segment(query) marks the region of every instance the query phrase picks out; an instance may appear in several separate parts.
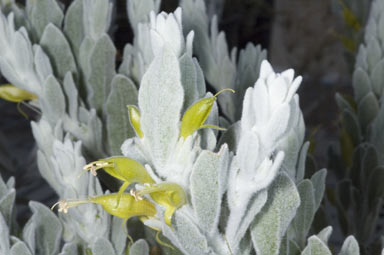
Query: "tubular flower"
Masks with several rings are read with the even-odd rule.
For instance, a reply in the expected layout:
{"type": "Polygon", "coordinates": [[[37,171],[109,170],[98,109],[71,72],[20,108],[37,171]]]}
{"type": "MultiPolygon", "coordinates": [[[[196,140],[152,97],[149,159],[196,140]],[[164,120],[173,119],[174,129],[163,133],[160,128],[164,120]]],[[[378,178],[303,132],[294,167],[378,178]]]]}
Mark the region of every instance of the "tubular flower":
{"type": "Polygon", "coordinates": [[[172,216],[174,212],[185,204],[186,204],[186,195],[182,187],[177,184],[173,183],[158,183],[160,184],[148,185],[136,192],[135,196],[141,197],[146,194],[149,194],[153,201],[160,205],[164,206],[166,208],[164,216],[165,223],[171,227],[171,222],[172,216]]]}
{"type": "MultiPolygon", "coordinates": [[[[112,157],[92,162],[83,167],[85,171],[89,171],[96,176],[96,171],[102,168],[110,175],[124,182],[120,188],[118,193],[98,197],[83,201],[75,201],[62,203],[58,202],[59,210],[65,212],[71,207],[83,203],[100,203],[106,211],[111,214],[121,218],[128,218],[120,216],[125,213],[130,215],[129,208],[135,208],[134,213],[144,206],[142,203],[150,203],[155,208],[153,203],[143,197],[147,195],[156,203],[165,207],[164,222],[171,227],[171,222],[172,216],[176,210],[186,204],[186,195],[182,187],[175,183],[155,183],[146,170],[141,164],[134,160],[126,157],[112,157]],[[138,183],[144,185],[138,190],[131,190],[130,194],[124,193],[127,187],[133,183],[138,183]],[[120,215],[115,215],[118,210],[120,215]],[[108,204],[107,208],[104,204],[108,204]],[[109,201],[115,199],[113,202],[109,201]],[[136,207],[136,201],[138,204],[136,207]]],[[[136,214],[129,217],[142,215],[141,219],[148,219],[153,218],[156,213],[155,209],[155,213],[145,214],[136,214]]]]}
{"type": "Polygon", "coordinates": [[[224,91],[228,90],[234,93],[234,90],[230,89],[224,89],[216,93],[213,97],[204,98],[195,103],[187,109],[182,119],[181,126],[180,137],[186,138],[192,134],[199,129],[204,128],[212,128],[220,130],[225,130],[225,129],[214,125],[204,124],[209,115],[214,103],[216,100],[218,95],[224,91]]]}
{"type": "Polygon", "coordinates": [[[88,164],[82,168],[86,171],[90,171],[96,177],[96,171],[102,168],[110,175],[122,181],[123,181],[123,185],[119,189],[116,206],[119,206],[120,198],[123,193],[130,184],[135,183],[146,183],[151,184],[155,183],[146,170],[140,163],[132,159],[125,157],[112,157],[92,162],[88,164]]]}
{"type": "Polygon", "coordinates": [[[93,197],[83,200],[62,200],[53,205],[52,209],[57,206],[59,206],[58,212],[62,212],[67,213],[69,208],[75,207],[79,205],[91,203],[98,204],[102,206],[104,210],[105,210],[112,215],[126,220],[134,216],[140,216],[153,217],[156,215],[156,211],[155,207],[152,203],[147,200],[136,201],[135,198],[128,194],[122,194],[120,199],[121,201],[117,207],[117,198],[118,194],[115,193],[93,197]]]}
{"type": "Polygon", "coordinates": [[[37,99],[37,96],[29,92],[18,88],[10,84],[5,84],[7,85],[1,85],[0,88],[0,98],[4,99],[5,100],[18,103],[24,101],[33,100],[37,99]]]}

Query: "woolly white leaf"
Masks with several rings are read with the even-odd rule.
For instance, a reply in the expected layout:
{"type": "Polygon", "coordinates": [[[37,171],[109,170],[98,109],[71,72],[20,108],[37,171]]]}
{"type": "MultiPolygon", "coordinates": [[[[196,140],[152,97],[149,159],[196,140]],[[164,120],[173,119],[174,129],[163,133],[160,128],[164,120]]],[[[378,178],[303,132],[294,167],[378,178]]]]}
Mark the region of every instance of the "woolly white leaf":
{"type": "Polygon", "coordinates": [[[268,199],[261,213],[257,215],[251,227],[251,233],[253,244],[258,255],[268,254],[269,255],[278,254],[281,241],[292,219],[293,218],[300,203],[300,198],[295,185],[289,177],[283,172],[275,179],[269,190],[268,199]]]}
{"type": "Polygon", "coordinates": [[[178,60],[172,51],[168,48],[164,47],[162,52],[157,55],[142,79],[139,92],[139,108],[141,112],[141,128],[144,134],[144,140],[150,149],[153,162],[157,170],[162,168],[176,143],[179,135],[179,130],[180,112],[183,102],[183,90],[180,79],[181,80],[178,60]]]}

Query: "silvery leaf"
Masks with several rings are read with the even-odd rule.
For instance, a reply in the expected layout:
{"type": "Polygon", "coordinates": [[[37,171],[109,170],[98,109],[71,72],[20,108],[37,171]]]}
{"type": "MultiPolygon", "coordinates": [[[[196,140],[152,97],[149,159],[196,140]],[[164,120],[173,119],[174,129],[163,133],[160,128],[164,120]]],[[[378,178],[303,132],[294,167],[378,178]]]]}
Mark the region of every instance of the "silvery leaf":
{"type": "Polygon", "coordinates": [[[308,244],[304,250],[302,251],[301,255],[332,255],[331,251],[329,249],[326,244],[322,241],[316,236],[313,236],[308,239],[308,244]]]}
{"type": "Polygon", "coordinates": [[[149,253],[149,247],[147,243],[144,239],[139,239],[130,247],[129,252],[130,255],[148,255],[149,253]]]}
{"type": "Polygon", "coordinates": [[[190,188],[192,205],[196,214],[196,217],[202,229],[207,233],[215,233],[217,230],[217,226],[220,214],[221,202],[221,198],[222,194],[221,189],[220,177],[222,169],[220,169],[220,155],[209,151],[203,151],[197,159],[193,167],[191,177],[191,184],[190,188]]]}
{"type": "Polygon", "coordinates": [[[175,212],[174,216],[172,223],[173,230],[167,227],[163,230],[163,234],[178,248],[186,255],[203,254],[210,254],[210,249],[207,242],[205,237],[187,215],[184,211],[188,210],[184,207],[175,212]]]}
{"type": "Polygon", "coordinates": [[[35,246],[32,250],[36,249],[36,253],[44,255],[58,254],[59,250],[60,243],[62,231],[62,227],[61,223],[54,213],[48,208],[41,204],[37,202],[30,202],[29,205],[33,213],[32,217],[30,219],[27,223],[27,226],[31,227],[31,231],[35,233],[35,244],[29,243],[29,245],[35,246]]]}
{"type": "Polygon", "coordinates": [[[301,202],[294,220],[293,222],[295,231],[296,231],[296,236],[298,244],[302,247],[304,247],[307,235],[311,226],[314,217],[316,206],[313,184],[310,180],[304,179],[306,180],[301,181],[297,186],[300,197],[301,202]]]}
{"type": "Polygon", "coordinates": [[[107,32],[110,25],[112,12],[112,3],[108,0],[84,0],[83,4],[88,8],[83,8],[83,19],[84,29],[85,35],[91,38],[96,41],[101,37],[107,32]]]}
{"type": "Polygon", "coordinates": [[[21,242],[16,242],[12,247],[10,251],[10,255],[32,255],[31,251],[30,251],[25,243],[21,242]]]}
{"type": "Polygon", "coordinates": [[[62,250],[59,255],[77,255],[78,253],[78,248],[76,243],[65,243],[62,249],[62,250]]]}
{"type": "Polygon", "coordinates": [[[89,78],[87,76],[88,98],[89,103],[90,102],[91,106],[95,108],[100,115],[103,111],[103,108],[108,95],[110,91],[111,82],[115,74],[115,58],[116,50],[114,45],[108,35],[104,34],[100,38],[96,43],[92,51],[89,56],[90,70],[89,78]]]}
{"type": "Polygon", "coordinates": [[[149,15],[151,11],[158,13],[161,2],[161,0],[128,0],[127,3],[127,12],[128,16],[131,26],[135,32],[136,35],[137,33],[137,25],[140,23],[145,23],[149,22],[149,15]]]}
{"type": "Polygon", "coordinates": [[[97,255],[107,255],[105,254],[112,255],[116,255],[116,254],[111,243],[106,239],[102,238],[96,239],[92,246],[92,254],[97,255]]]}
{"type": "Polygon", "coordinates": [[[67,72],[73,72],[75,75],[77,71],[76,63],[69,44],[61,30],[52,24],[49,24],[45,29],[40,41],[40,44],[52,61],[52,65],[58,77],[63,80],[67,72]]]}
{"type": "Polygon", "coordinates": [[[328,243],[329,238],[332,233],[333,229],[331,226],[329,226],[325,228],[319,232],[316,236],[326,244],[328,243]]]}
{"type": "Polygon", "coordinates": [[[343,244],[340,253],[337,255],[360,255],[360,249],[357,241],[356,240],[354,236],[348,236],[345,240],[343,244]]]}
{"type": "Polygon", "coordinates": [[[157,55],[142,79],[139,92],[139,108],[141,112],[141,128],[144,134],[148,146],[151,150],[154,165],[159,169],[163,167],[175,144],[179,135],[179,130],[180,112],[183,102],[183,91],[178,60],[171,50],[165,47],[163,51],[157,55]]]}
{"type": "Polygon", "coordinates": [[[74,0],[68,8],[66,12],[64,23],[64,27],[63,31],[67,37],[75,56],[79,57],[79,49],[84,37],[84,27],[81,25],[83,21],[83,0],[74,0]]]}
{"type": "Polygon", "coordinates": [[[315,211],[317,211],[320,205],[324,195],[325,187],[325,183],[327,174],[327,170],[326,169],[322,169],[318,171],[311,177],[311,181],[314,189],[315,207],[315,211]]]}
{"type": "Polygon", "coordinates": [[[291,179],[282,171],[276,178],[270,187],[269,186],[268,198],[267,202],[263,209],[256,217],[251,227],[251,236],[254,247],[258,255],[268,254],[269,255],[278,254],[281,241],[291,221],[295,215],[296,211],[300,204],[300,197],[295,185],[291,179]]]}
{"type": "Polygon", "coordinates": [[[124,141],[129,138],[135,136],[135,132],[132,127],[129,120],[128,111],[127,105],[137,105],[137,90],[135,86],[131,80],[122,75],[118,74],[113,78],[111,86],[111,91],[107,99],[106,105],[107,119],[107,128],[109,147],[112,155],[120,155],[121,153],[120,148],[124,141]]]}
{"type": "Polygon", "coordinates": [[[379,105],[378,101],[374,95],[373,92],[370,92],[362,98],[358,105],[358,118],[361,124],[363,131],[367,129],[368,125],[374,120],[377,115],[379,111],[379,105]]]}
{"type": "MultiPolygon", "coordinates": [[[[0,215],[0,230],[1,228],[0,235],[0,250],[1,254],[8,254],[10,250],[9,235],[9,229],[5,220],[1,212],[0,215]]],[[[1,176],[0,178],[1,180],[1,176]]]]}
{"type": "Polygon", "coordinates": [[[43,32],[47,25],[51,23],[58,27],[61,27],[61,24],[64,17],[63,11],[55,0],[41,0],[37,1],[27,0],[27,7],[28,15],[35,32],[35,36],[39,39],[43,33],[43,32]]]}
{"type": "Polygon", "coordinates": [[[60,85],[54,76],[50,75],[47,79],[44,85],[43,90],[43,97],[41,100],[41,109],[43,113],[47,118],[51,125],[57,123],[60,119],[64,117],[65,111],[66,110],[65,103],[65,98],[60,85]]]}

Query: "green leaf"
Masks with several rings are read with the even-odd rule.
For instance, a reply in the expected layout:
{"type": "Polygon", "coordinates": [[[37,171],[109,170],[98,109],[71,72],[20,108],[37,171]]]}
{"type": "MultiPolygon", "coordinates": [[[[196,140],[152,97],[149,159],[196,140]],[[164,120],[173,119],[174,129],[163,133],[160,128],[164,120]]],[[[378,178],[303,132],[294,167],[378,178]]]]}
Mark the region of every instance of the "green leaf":
{"type": "Polygon", "coordinates": [[[61,27],[62,21],[64,16],[63,12],[58,4],[55,0],[27,0],[27,6],[29,19],[35,32],[36,37],[39,39],[43,33],[47,25],[51,23],[58,27],[61,27]]]}
{"type": "Polygon", "coordinates": [[[109,95],[106,103],[107,121],[107,129],[108,139],[110,151],[112,155],[121,155],[120,147],[125,140],[136,135],[134,130],[131,125],[129,119],[127,105],[137,105],[137,90],[135,86],[132,81],[128,78],[122,75],[118,74],[113,78],[111,86],[111,91],[109,95]]]}
{"type": "Polygon", "coordinates": [[[269,188],[268,199],[266,204],[261,212],[256,217],[251,227],[251,236],[257,255],[271,255],[278,254],[283,236],[284,236],[289,225],[295,215],[296,211],[300,204],[300,197],[295,185],[291,179],[283,172],[278,176],[269,188]]]}
{"type": "Polygon", "coordinates": [[[139,239],[131,246],[129,251],[129,255],[145,255],[149,254],[149,247],[147,243],[144,239],[139,239]]]}
{"type": "Polygon", "coordinates": [[[45,29],[40,41],[40,44],[52,61],[52,65],[55,72],[62,81],[67,72],[73,72],[75,75],[77,71],[76,63],[72,53],[71,48],[63,33],[57,27],[50,23],[45,29]]]}
{"type": "Polygon", "coordinates": [[[308,239],[308,244],[304,250],[302,251],[301,255],[332,255],[331,251],[329,249],[326,244],[322,241],[316,236],[313,236],[308,239]]]}

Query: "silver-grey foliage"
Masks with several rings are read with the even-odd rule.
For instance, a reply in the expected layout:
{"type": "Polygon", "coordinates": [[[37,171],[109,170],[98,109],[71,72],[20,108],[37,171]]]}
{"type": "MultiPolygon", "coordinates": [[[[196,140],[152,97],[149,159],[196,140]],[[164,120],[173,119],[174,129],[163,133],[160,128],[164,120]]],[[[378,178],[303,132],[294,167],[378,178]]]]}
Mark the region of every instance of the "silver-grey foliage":
{"type": "MultiPolygon", "coordinates": [[[[109,156],[122,154],[143,164],[155,182],[175,182],[183,188],[187,196],[187,203],[173,214],[171,227],[164,222],[164,206],[156,205],[156,216],[143,222],[148,226],[161,231],[173,246],[184,254],[256,254],[260,255],[331,254],[327,242],[333,229],[329,227],[314,236],[311,230],[314,217],[321,204],[325,188],[326,169],[318,171],[305,180],[305,163],[309,144],[304,142],[305,127],[297,93],[302,77],[296,77],[292,69],[277,74],[266,60],[266,51],[250,43],[237,54],[236,47],[230,52],[223,32],[219,32],[216,16],[210,19],[203,0],[183,0],[173,13],[159,13],[160,0],[127,0],[128,17],[135,34],[134,42],[125,46],[121,66],[116,66],[116,49],[108,32],[111,26],[113,2],[108,0],[74,0],[64,13],[62,5],[55,0],[27,0],[24,16],[24,26],[15,26],[15,19],[21,15],[13,1],[0,0],[1,6],[8,5],[15,11],[0,12],[0,69],[4,77],[15,86],[36,95],[41,117],[30,123],[37,146],[37,162],[41,174],[61,199],[69,198],[80,199],[104,194],[99,180],[88,174],[80,175],[86,162],[109,156]],[[212,94],[206,91],[205,79],[217,91],[228,88],[236,90],[236,94],[218,94],[218,106],[215,102],[206,123],[229,128],[221,135],[217,130],[201,129],[183,138],[180,130],[184,113],[197,101],[212,94]],[[137,136],[128,116],[127,105],[136,105],[140,112],[140,128],[144,136],[137,136]],[[219,106],[225,116],[219,116],[219,106]]],[[[33,214],[18,238],[14,236],[16,226],[12,217],[15,197],[14,181],[10,178],[6,185],[0,178],[0,252],[6,254],[116,254],[148,254],[154,238],[148,235],[129,246],[122,226],[123,220],[108,215],[100,206],[92,204],[82,205],[57,216],[46,207],[36,202],[29,203],[33,214]]],[[[370,69],[381,68],[381,46],[378,39],[368,37],[368,49],[362,48],[361,65],[355,73],[355,80],[367,82],[357,96],[362,114],[349,118],[365,130],[383,124],[380,99],[382,90],[378,84],[380,77],[370,69]]],[[[359,255],[359,248],[353,236],[344,242],[340,255],[359,255]]],[[[174,254],[179,252],[162,246],[163,254],[174,254]]],[[[142,231],[129,227],[130,234],[142,231]]],[[[371,14],[383,23],[380,14],[371,14]]],[[[380,136],[373,128],[371,136],[380,136]]],[[[381,169],[372,171],[381,177],[381,169]]],[[[107,187],[115,188],[113,183],[106,182],[107,187]]]]}

